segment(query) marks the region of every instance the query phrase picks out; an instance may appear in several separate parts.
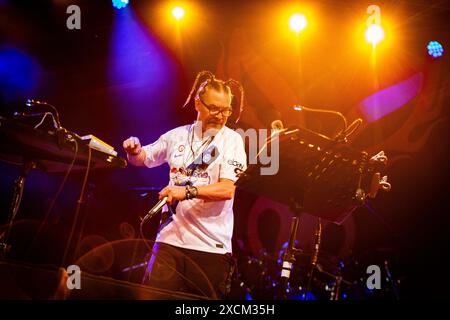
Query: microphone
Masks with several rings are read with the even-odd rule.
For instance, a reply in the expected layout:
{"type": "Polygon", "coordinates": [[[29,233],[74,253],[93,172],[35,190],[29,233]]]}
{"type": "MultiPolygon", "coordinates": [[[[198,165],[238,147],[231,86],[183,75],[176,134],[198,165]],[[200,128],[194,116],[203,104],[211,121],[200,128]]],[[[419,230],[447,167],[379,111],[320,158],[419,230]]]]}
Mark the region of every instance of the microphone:
{"type": "Polygon", "coordinates": [[[168,198],[166,195],[163,199],[159,200],[159,202],[152,208],[151,208],[146,216],[143,220],[148,219],[150,219],[161,210],[161,209],[167,202],[168,198]]]}
{"type": "MultiPolygon", "coordinates": [[[[160,211],[163,206],[167,203],[168,198],[166,195],[163,199],[159,200],[159,202],[151,209],[149,211],[145,217],[141,220],[140,225],[140,235],[143,240],[145,240],[145,238],[143,230],[144,223],[145,223],[147,219],[151,219],[154,215],[160,211]]],[[[144,241],[147,246],[150,250],[151,252],[151,248],[152,247],[148,246],[147,241],[144,241]]]]}

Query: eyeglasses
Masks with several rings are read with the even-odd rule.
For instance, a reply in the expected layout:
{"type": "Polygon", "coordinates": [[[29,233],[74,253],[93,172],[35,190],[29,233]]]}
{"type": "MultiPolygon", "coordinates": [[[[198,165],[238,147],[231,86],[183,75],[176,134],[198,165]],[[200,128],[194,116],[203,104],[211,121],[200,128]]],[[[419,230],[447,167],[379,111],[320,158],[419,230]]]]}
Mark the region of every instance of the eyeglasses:
{"type": "Polygon", "coordinates": [[[200,101],[208,110],[211,115],[217,115],[220,113],[225,117],[230,117],[233,112],[234,111],[230,108],[220,108],[214,105],[209,105],[205,103],[199,95],[198,97],[200,101]]]}

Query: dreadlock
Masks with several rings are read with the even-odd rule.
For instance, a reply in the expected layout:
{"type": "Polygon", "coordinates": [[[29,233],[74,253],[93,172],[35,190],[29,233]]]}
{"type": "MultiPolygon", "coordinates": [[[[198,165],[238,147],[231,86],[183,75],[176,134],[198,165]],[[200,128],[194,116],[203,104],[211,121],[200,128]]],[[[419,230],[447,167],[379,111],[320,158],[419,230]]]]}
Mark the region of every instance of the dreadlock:
{"type": "Polygon", "coordinates": [[[204,93],[207,87],[214,89],[221,92],[225,91],[233,98],[231,87],[232,85],[238,88],[240,92],[240,104],[238,116],[235,122],[237,123],[243,110],[244,100],[244,90],[241,84],[237,81],[233,79],[230,79],[224,82],[224,81],[215,78],[215,75],[209,71],[200,71],[197,75],[193,85],[187,98],[183,106],[183,109],[189,103],[196,88],[198,87],[196,94],[200,95],[204,93]],[[207,78],[198,86],[198,84],[203,77],[207,78]]]}
{"type": "Polygon", "coordinates": [[[240,93],[240,100],[238,116],[235,122],[236,123],[239,121],[241,114],[243,110],[244,102],[244,90],[242,85],[237,81],[233,79],[230,79],[226,81],[225,84],[229,89],[231,87],[228,85],[233,85],[237,87],[239,89],[240,93]]]}

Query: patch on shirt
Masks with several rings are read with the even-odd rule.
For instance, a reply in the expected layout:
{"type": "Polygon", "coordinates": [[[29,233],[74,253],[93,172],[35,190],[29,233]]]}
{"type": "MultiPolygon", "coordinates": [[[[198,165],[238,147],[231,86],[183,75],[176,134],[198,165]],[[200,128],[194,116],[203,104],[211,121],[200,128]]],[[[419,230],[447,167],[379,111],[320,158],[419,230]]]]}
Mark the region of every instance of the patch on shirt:
{"type": "Polygon", "coordinates": [[[217,249],[218,248],[223,248],[224,247],[223,244],[218,243],[218,244],[215,245],[217,249]]]}

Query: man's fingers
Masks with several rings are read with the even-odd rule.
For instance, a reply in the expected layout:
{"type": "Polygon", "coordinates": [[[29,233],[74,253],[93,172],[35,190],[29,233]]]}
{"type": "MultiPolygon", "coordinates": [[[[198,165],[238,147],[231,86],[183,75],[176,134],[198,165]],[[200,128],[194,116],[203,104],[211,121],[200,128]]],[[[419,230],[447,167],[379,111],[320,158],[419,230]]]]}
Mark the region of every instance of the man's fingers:
{"type": "Polygon", "coordinates": [[[159,194],[159,198],[160,200],[167,196],[167,202],[170,204],[172,204],[173,197],[170,188],[166,187],[165,188],[161,190],[159,194]]]}
{"type": "Polygon", "coordinates": [[[131,144],[132,148],[136,148],[136,147],[140,146],[140,143],[138,138],[136,137],[130,137],[131,144]]]}
{"type": "Polygon", "coordinates": [[[168,186],[164,188],[159,192],[159,198],[160,200],[167,196],[167,202],[170,204],[178,200],[183,200],[185,196],[184,192],[182,187],[176,186],[168,186]]]}
{"type": "Polygon", "coordinates": [[[138,151],[140,151],[141,145],[139,139],[136,137],[130,137],[123,142],[123,147],[127,152],[131,152],[135,153],[138,151]]]}
{"type": "Polygon", "coordinates": [[[161,199],[165,197],[166,195],[167,197],[167,187],[163,188],[159,193],[159,199],[161,199]]]}
{"type": "Polygon", "coordinates": [[[172,202],[173,198],[171,193],[170,192],[167,196],[168,198],[167,202],[170,204],[172,204],[172,202]]]}

